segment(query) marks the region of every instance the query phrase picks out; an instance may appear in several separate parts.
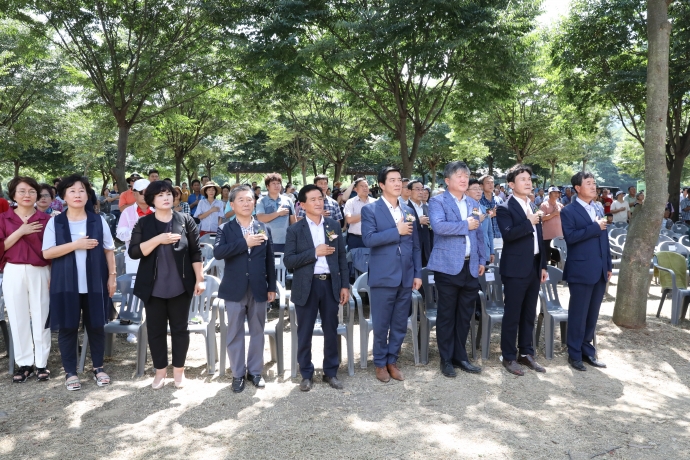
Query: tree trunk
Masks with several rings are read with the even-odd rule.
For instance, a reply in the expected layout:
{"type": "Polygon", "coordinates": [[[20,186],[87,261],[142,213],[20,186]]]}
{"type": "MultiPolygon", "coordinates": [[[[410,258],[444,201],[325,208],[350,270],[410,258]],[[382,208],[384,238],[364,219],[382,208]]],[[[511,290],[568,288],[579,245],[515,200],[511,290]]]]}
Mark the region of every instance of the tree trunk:
{"type": "Polygon", "coordinates": [[[301,159],[300,162],[300,166],[302,178],[302,186],[306,185],[307,181],[307,163],[306,159],[301,159]]]}
{"type": "Polygon", "coordinates": [[[238,171],[235,175],[236,184],[240,184],[240,174],[238,171]]]}
{"type": "Polygon", "coordinates": [[[491,155],[489,155],[486,159],[488,167],[488,175],[493,176],[494,164],[494,157],[491,155]]]}
{"type": "Polygon", "coordinates": [[[118,190],[124,191],[128,189],[125,175],[126,161],[128,140],[130,129],[130,125],[123,120],[122,122],[118,121],[118,132],[117,153],[116,164],[114,170],[118,186],[118,190]]]}
{"type": "MultiPolygon", "coordinates": [[[[317,176],[318,174],[318,172],[316,162],[315,160],[312,160],[311,164],[313,169],[314,176],[317,176]]],[[[305,183],[306,185],[306,180],[305,183]]]]}
{"type": "Polygon", "coordinates": [[[587,159],[583,159],[582,162],[582,172],[586,172],[586,169],[587,159]]]}
{"type": "Polygon", "coordinates": [[[646,323],[647,300],[649,285],[649,265],[657,241],[661,223],[659,215],[666,201],[667,185],[667,177],[665,164],[666,126],[668,111],[669,50],[671,25],[668,20],[669,0],[648,0],[647,7],[648,56],[647,81],[647,110],[645,124],[645,166],[646,196],[645,203],[635,213],[635,218],[631,224],[623,254],[613,318],[614,323],[621,327],[630,328],[644,328],[646,323]]]}
{"type": "Polygon", "coordinates": [[[175,151],[175,182],[176,184],[180,184],[181,179],[182,167],[182,161],[184,157],[184,153],[178,150],[179,151],[175,151]]]}
{"type": "Polygon", "coordinates": [[[681,155],[677,153],[674,157],[673,163],[669,171],[668,180],[669,180],[667,192],[669,195],[669,201],[674,205],[674,213],[672,217],[673,221],[678,221],[679,217],[680,192],[683,166],[684,166],[685,156],[681,155]]]}
{"type": "Polygon", "coordinates": [[[551,184],[554,184],[555,176],[555,169],[556,165],[555,162],[552,162],[551,165],[551,184]]]}
{"type": "Polygon", "coordinates": [[[436,184],[436,168],[434,165],[431,169],[431,185],[430,187],[432,192],[434,191],[436,184]]]}
{"type": "Polygon", "coordinates": [[[20,162],[19,160],[15,160],[13,161],[14,167],[14,177],[18,177],[19,176],[20,162]]]}
{"type": "Polygon", "coordinates": [[[340,176],[341,176],[344,164],[344,161],[337,161],[339,162],[335,162],[334,169],[334,176],[333,183],[340,181],[340,176]]]}

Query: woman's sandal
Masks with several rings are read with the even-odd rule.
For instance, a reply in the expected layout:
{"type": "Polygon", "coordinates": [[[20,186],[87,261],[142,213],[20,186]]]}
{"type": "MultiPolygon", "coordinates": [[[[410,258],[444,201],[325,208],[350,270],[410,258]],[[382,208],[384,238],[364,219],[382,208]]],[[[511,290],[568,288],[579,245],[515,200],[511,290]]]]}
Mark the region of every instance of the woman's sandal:
{"type": "Polygon", "coordinates": [[[37,368],[36,371],[36,377],[38,381],[46,381],[50,379],[50,375],[51,375],[50,371],[46,368],[37,368]]]}
{"type": "Polygon", "coordinates": [[[28,378],[34,374],[33,366],[22,366],[17,368],[13,376],[13,383],[25,383],[28,378]]]}
{"type": "Polygon", "coordinates": [[[77,374],[75,373],[67,373],[66,378],[65,385],[68,391],[73,391],[80,390],[81,388],[81,383],[77,374]]]}
{"type": "Polygon", "coordinates": [[[106,386],[110,384],[110,377],[105,373],[103,368],[101,367],[100,367],[93,370],[94,375],[94,379],[99,387],[104,386],[106,386]]]}

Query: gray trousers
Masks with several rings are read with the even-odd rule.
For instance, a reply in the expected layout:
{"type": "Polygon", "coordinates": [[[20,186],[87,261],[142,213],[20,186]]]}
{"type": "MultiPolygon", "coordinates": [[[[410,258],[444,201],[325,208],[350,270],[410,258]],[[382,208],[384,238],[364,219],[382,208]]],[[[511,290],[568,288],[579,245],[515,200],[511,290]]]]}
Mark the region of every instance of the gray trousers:
{"type": "Polygon", "coordinates": [[[249,287],[240,302],[225,301],[228,323],[227,350],[233,377],[238,378],[246,375],[247,371],[253,375],[261,375],[264,364],[264,329],[266,317],[267,302],[256,302],[249,287]],[[247,321],[250,339],[247,357],[245,362],[245,317],[247,321]]]}

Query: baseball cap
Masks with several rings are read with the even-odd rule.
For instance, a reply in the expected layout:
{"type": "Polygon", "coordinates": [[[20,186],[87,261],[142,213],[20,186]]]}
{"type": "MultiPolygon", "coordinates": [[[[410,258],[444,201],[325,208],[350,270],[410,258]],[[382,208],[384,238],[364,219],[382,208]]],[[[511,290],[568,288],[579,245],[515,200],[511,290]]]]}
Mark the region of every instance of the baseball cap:
{"type": "Polygon", "coordinates": [[[623,195],[626,193],[624,192],[619,190],[616,194],[615,196],[623,195]]]}
{"type": "Polygon", "coordinates": [[[149,180],[145,179],[139,179],[134,182],[132,189],[136,191],[140,192],[146,189],[150,183],[149,180]]]}
{"type": "Polygon", "coordinates": [[[560,194],[560,189],[559,191],[558,187],[552,186],[553,187],[549,187],[548,192],[548,193],[555,192],[559,192],[560,194]]]}

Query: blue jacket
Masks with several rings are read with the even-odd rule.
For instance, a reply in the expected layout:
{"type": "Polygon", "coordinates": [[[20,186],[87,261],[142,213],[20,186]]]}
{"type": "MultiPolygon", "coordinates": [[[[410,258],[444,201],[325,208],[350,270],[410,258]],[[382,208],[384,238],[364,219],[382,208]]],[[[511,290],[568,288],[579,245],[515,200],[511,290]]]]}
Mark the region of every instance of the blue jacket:
{"type": "Polygon", "coordinates": [[[607,279],[607,272],[612,270],[612,265],[607,230],[601,230],[598,224],[592,221],[588,213],[580,203],[576,201],[571,205],[563,208],[561,212],[561,221],[563,233],[567,247],[567,257],[562,278],[570,283],[583,284],[594,284],[603,276],[607,279]]]}
{"type": "MultiPolygon", "coordinates": [[[[494,233],[491,218],[487,216],[480,224],[485,245],[486,253],[486,260],[488,263],[490,259],[490,255],[494,255],[494,233]]],[[[486,208],[480,203],[479,207],[482,214],[486,214],[487,212],[486,208]]]]}
{"type": "Polygon", "coordinates": [[[243,298],[249,286],[255,300],[259,302],[267,302],[267,292],[277,292],[275,263],[271,233],[264,222],[254,221],[267,235],[269,239],[260,245],[251,248],[251,253],[248,252],[248,247],[239,224],[236,219],[225,224],[222,230],[218,232],[214,246],[214,257],[218,260],[224,260],[225,267],[218,293],[219,297],[225,300],[238,302],[243,298]]]}
{"type": "MultiPolygon", "coordinates": [[[[368,283],[370,287],[412,287],[414,278],[421,278],[421,253],[416,225],[412,226],[414,232],[410,235],[400,236],[396,224],[385,202],[380,198],[376,202],[365,205],[362,209],[361,220],[362,238],[366,247],[370,248],[368,283]]],[[[406,206],[401,210],[410,215],[414,215],[413,210],[406,206]]]]}
{"type": "MultiPolygon", "coordinates": [[[[434,233],[434,244],[427,268],[432,271],[455,275],[462,270],[464,263],[464,257],[466,249],[465,236],[468,235],[470,240],[470,272],[473,277],[478,277],[478,268],[488,260],[484,238],[482,231],[478,228],[469,231],[467,221],[462,220],[460,212],[453,196],[450,192],[446,191],[442,194],[434,197],[429,201],[429,210],[431,226],[434,233]]],[[[479,209],[479,203],[466,195],[467,215],[471,216],[474,208],[479,209]]]]}

